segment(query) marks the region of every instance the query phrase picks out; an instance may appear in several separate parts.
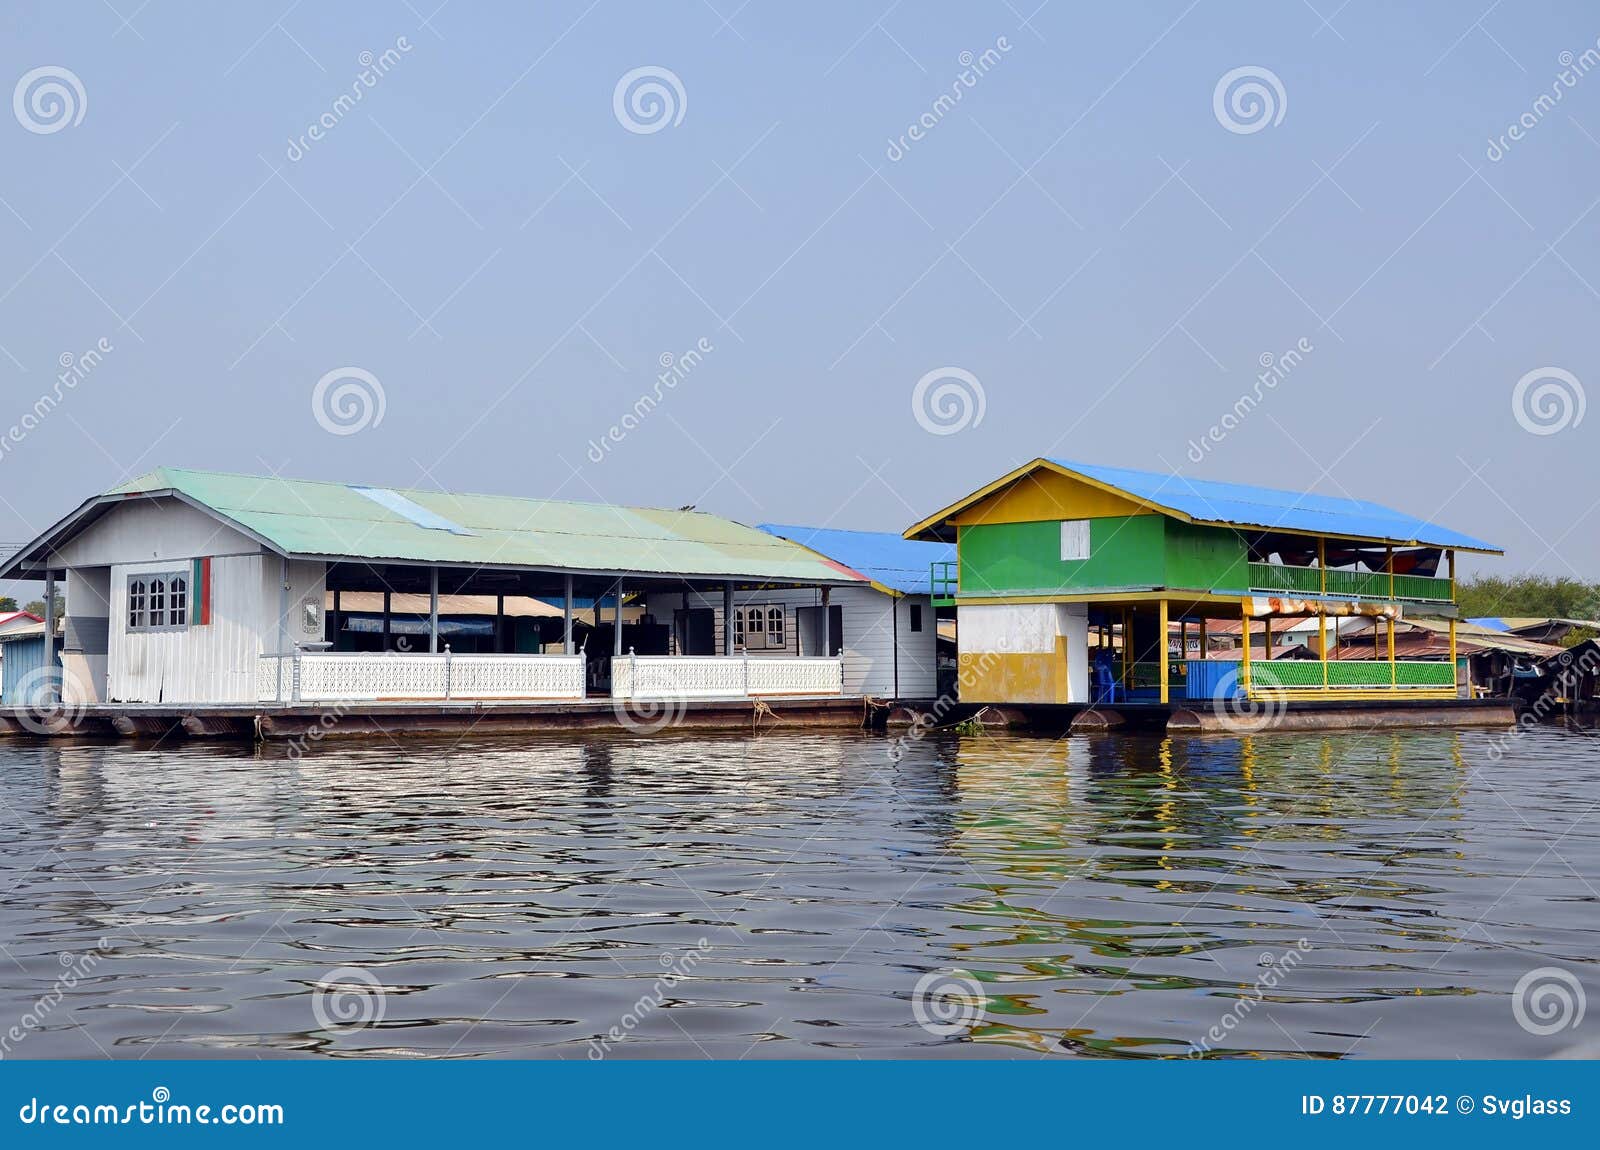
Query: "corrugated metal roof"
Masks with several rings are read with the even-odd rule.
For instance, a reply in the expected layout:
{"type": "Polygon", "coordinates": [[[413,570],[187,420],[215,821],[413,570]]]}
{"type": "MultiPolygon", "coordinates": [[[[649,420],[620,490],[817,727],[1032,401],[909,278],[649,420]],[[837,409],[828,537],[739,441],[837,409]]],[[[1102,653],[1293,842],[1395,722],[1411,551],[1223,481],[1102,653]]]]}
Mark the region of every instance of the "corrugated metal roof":
{"type": "Polygon", "coordinates": [[[1497,546],[1373,502],[1242,484],[1192,479],[1176,475],[1091,464],[1062,459],[1047,460],[1060,467],[1163,508],[1170,508],[1199,521],[1268,530],[1277,529],[1483,551],[1500,551],[1497,546]]]}
{"type": "Polygon", "coordinates": [[[299,556],[572,570],[807,583],[851,583],[860,577],[784,539],[709,513],[408,489],[397,495],[470,534],[459,534],[418,523],[416,513],[403,514],[351,486],[336,483],[162,468],[111,490],[109,497],[173,491],[251,532],[278,551],[299,556]]]}
{"type": "Polygon", "coordinates": [[[896,533],[836,529],[776,524],[760,524],[760,530],[805,546],[865,576],[875,582],[903,594],[931,595],[931,564],[938,561],[955,561],[957,548],[952,544],[909,541],[896,533]]]}

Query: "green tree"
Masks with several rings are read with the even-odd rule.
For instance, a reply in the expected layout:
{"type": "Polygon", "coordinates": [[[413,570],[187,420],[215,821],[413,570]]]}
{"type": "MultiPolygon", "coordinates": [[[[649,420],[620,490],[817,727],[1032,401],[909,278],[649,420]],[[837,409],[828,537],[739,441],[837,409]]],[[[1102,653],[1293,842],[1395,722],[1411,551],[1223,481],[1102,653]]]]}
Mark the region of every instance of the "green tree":
{"type": "MultiPolygon", "coordinates": [[[[46,606],[45,602],[41,599],[28,602],[22,609],[41,618],[45,618],[46,606]]],[[[65,610],[64,597],[59,593],[54,597],[55,609],[55,618],[63,617],[65,610]]]]}
{"type": "Polygon", "coordinates": [[[5,613],[17,611],[18,607],[16,598],[8,596],[0,596],[0,613],[5,613]]]}
{"type": "Polygon", "coordinates": [[[1459,581],[1457,588],[1458,601],[1464,617],[1548,617],[1594,619],[1600,610],[1600,583],[1588,583],[1571,577],[1525,574],[1512,576],[1486,576],[1459,581]]]}

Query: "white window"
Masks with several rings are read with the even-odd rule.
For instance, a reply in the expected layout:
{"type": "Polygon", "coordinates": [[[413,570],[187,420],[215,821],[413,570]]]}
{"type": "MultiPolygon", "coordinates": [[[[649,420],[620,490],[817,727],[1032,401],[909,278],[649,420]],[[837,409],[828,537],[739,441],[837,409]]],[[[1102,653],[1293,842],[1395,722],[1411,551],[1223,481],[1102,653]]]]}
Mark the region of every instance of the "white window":
{"type": "Polygon", "coordinates": [[[736,644],[748,650],[782,650],[785,646],[785,622],[783,605],[753,605],[737,608],[734,616],[736,644]]]}
{"type": "Polygon", "coordinates": [[[163,572],[130,577],[128,583],[127,627],[129,631],[143,632],[186,628],[188,622],[188,574],[181,572],[163,572]]]}
{"type": "Polygon", "coordinates": [[[1060,557],[1062,561],[1081,560],[1090,558],[1090,522],[1084,519],[1062,521],[1060,525],[1060,557]]]}

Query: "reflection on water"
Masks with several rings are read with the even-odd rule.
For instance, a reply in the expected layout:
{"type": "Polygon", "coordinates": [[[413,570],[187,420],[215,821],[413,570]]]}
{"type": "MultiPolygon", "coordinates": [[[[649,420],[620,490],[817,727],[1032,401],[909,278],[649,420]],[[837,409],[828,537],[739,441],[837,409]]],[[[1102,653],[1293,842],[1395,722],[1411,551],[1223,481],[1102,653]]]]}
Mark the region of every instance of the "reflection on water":
{"type": "Polygon", "coordinates": [[[1531,968],[1556,965],[1600,989],[1600,833],[1586,815],[1600,803],[1592,738],[1550,730],[1517,739],[1501,762],[1488,759],[1492,733],[1426,732],[1207,739],[930,737],[891,762],[885,738],[855,734],[545,738],[514,741],[330,744],[295,762],[271,748],[0,743],[1,1030],[24,1017],[23,1038],[1,1053],[14,1057],[499,1056],[544,1057],[978,1057],[1044,1053],[1081,1056],[1518,1057],[1553,1054],[1585,1034],[1533,1035],[1514,1020],[1511,990],[1531,968]],[[970,983],[953,1034],[919,1024],[918,982],[934,971],[970,983]]]}

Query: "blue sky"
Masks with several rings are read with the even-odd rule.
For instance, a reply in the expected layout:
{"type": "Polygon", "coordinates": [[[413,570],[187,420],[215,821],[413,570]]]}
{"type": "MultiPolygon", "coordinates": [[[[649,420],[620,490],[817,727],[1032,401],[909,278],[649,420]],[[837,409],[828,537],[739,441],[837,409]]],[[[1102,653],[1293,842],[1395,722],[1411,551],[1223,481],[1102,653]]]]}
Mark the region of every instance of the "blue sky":
{"type": "Polygon", "coordinates": [[[1592,335],[1600,312],[1600,69],[1585,71],[1600,20],[1585,4],[1258,3],[789,5],[696,3],[222,5],[112,2],[9,4],[0,67],[8,88],[43,67],[66,102],[0,117],[0,540],[22,541],[90,494],[161,463],[347,481],[704,508],[742,519],[896,530],[1039,453],[1377,499],[1504,544],[1508,557],[1466,567],[1600,576],[1594,458],[1600,414],[1579,421],[1577,404],[1600,377],[1592,335]],[[1241,68],[1268,101],[1263,122],[1216,100],[1219,80],[1241,68]],[[618,81],[649,68],[667,101],[665,120],[632,111],[618,81]],[[61,388],[60,363],[103,346],[88,373],[61,388]],[[694,350],[687,372],[662,386],[661,362],[694,350]],[[59,399],[17,435],[18,421],[58,388],[59,399]],[[1263,356],[1292,369],[1262,386],[1263,356]],[[339,394],[381,402],[329,413],[339,394]]]}

